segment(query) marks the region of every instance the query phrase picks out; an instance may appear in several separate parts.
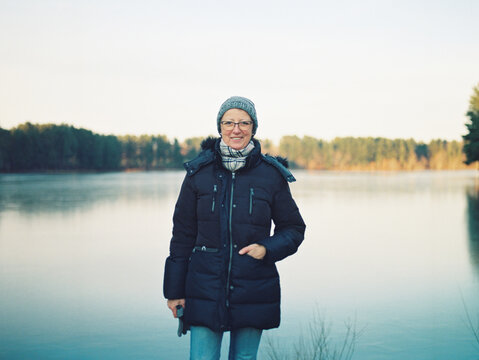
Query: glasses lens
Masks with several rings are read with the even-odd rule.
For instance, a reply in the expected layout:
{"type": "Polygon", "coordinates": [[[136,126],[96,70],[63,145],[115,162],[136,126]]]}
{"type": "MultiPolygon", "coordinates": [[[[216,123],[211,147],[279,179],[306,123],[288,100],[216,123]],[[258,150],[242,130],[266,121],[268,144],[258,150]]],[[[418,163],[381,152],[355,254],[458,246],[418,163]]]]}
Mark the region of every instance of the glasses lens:
{"type": "Polygon", "coordinates": [[[233,128],[235,123],[231,121],[221,121],[221,123],[224,129],[229,130],[233,128]]]}
{"type": "Polygon", "coordinates": [[[241,121],[243,122],[239,122],[239,126],[241,130],[245,130],[249,129],[250,125],[251,127],[252,122],[248,121],[241,121]]]}

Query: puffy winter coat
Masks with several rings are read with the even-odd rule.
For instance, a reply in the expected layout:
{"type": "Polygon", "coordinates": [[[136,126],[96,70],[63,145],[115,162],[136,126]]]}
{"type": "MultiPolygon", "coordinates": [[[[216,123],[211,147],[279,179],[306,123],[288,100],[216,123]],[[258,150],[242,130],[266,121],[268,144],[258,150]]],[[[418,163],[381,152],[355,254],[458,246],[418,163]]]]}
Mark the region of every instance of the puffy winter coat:
{"type": "Polygon", "coordinates": [[[253,139],[255,147],[248,157],[245,166],[233,174],[222,166],[218,139],[209,138],[202,143],[203,150],[197,158],[184,164],[187,171],[175,208],[173,219],[173,234],[170,245],[170,255],[166,261],[164,277],[164,296],[168,299],[186,299],[184,318],[187,328],[191,325],[205,326],[215,331],[224,331],[246,327],[265,329],[278,327],[280,322],[280,284],[275,262],[296,252],[304,237],[305,225],[291,194],[288,183],[295,180],[289,171],[277,158],[261,154],[260,143],[253,139]],[[261,261],[247,255],[239,255],[239,249],[254,243],[261,244],[266,248],[266,255],[261,261]],[[271,230],[272,220],[275,226],[273,236],[271,230]]]}

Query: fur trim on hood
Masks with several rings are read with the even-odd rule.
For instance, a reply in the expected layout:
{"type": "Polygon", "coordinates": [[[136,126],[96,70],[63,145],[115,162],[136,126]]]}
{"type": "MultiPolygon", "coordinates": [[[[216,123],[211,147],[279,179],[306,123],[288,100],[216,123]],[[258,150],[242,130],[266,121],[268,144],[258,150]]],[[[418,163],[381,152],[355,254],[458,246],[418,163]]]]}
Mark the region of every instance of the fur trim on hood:
{"type": "Polygon", "coordinates": [[[201,142],[201,149],[203,150],[207,150],[209,149],[214,151],[217,138],[211,136],[209,137],[208,137],[201,142]]]}
{"type": "Polygon", "coordinates": [[[284,167],[289,168],[289,163],[287,158],[279,156],[274,156],[278,162],[280,162],[284,167]]]}

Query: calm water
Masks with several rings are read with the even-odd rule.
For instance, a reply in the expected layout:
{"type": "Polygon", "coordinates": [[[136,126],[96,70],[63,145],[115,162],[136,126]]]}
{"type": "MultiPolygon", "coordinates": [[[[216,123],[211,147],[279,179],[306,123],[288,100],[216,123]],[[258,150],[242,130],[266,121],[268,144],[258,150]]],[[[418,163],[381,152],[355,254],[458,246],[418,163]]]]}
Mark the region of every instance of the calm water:
{"type": "MultiPolygon", "coordinates": [[[[286,347],[293,347],[301,333],[305,333],[313,312],[318,311],[331,327],[331,343],[340,343],[345,331],[344,322],[353,318],[362,331],[352,359],[479,359],[479,347],[467,325],[466,306],[474,323],[479,322],[479,203],[475,190],[479,181],[475,172],[353,173],[312,173],[296,171],[297,182],[292,185],[292,190],[308,226],[305,241],[297,254],[279,263],[283,291],[282,328],[265,332],[265,338],[277,339],[286,347]]],[[[172,211],[184,173],[174,172],[41,175],[0,175],[0,359],[187,359],[189,338],[176,338],[176,322],[171,316],[162,297],[163,268],[170,238],[172,211]]],[[[262,346],[260,359],[267,359],[265,341],[262,346]]]]}

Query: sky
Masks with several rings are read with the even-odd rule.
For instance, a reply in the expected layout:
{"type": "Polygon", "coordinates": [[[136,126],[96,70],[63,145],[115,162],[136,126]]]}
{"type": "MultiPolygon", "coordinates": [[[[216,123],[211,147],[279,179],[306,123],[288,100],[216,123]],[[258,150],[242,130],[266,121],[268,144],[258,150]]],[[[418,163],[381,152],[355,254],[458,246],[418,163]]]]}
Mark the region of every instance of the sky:
{"type": "Polygon", "coordinates": [[[189,137],[216,134],[216,116],[221,103],[232,95],[248,96],[256,105],[259,125],[256,137],[277,141],[284,135],[311,136],[327,140],[347,136],[365,136],[399,138],[460,140],[465,132],[466,113],[473,87],[479,84],[479,0],[409,0],[265,1],[193,0],[157,1],[87,0],[80,1],[58,0],[0,0],[0,127],[9,129],[27,121],[34,123],[65,123],[103,134],[162,134],[182,140],[189,137]]]}

